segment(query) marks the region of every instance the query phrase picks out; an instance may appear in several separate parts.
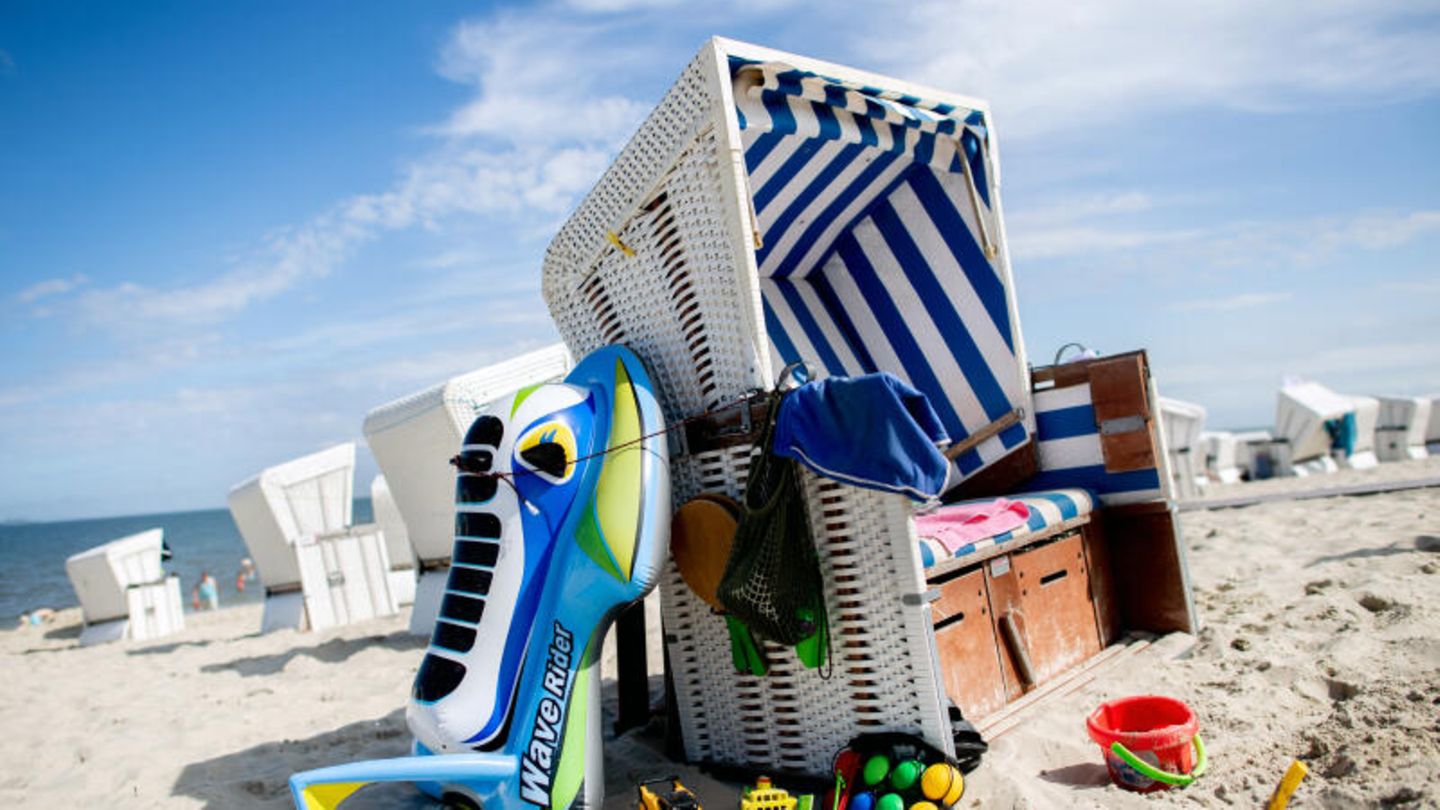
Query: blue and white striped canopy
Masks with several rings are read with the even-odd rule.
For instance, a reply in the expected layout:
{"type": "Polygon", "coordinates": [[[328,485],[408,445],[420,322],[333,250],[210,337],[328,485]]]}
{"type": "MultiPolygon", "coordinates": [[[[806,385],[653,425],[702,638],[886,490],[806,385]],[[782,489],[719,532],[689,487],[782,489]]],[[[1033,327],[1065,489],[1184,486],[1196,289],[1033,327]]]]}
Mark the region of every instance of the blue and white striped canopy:
{"type": "MultiPolygon", "coordinates": [[[[986,160],[987,133],[984,114],[818,75],[781,64],[731,61],[749,185],[762,241],[756,252],[766,324],[776,365],[804,359],[824,375],[854,375],[880,370],[892,372],[929,396],[952,438],[958,441],[1023,406],[1029,385],[1017,361],[1008,291],[994,259],[998,230],[986,160]]],[[[1013,425],[955,460],[961,474],[969,476],[1029,440],[1022,423],[1013,425]]]]}
{"type": "Polygon", "coordinates": [[[1033,400],[1036,413],[1039,462],[1039,471],[1026,485],[1038,487],[1083,487],[1097,493],[1103,504],[1114,505],[1151,501],[1163,497],[1160,471],[1154,467],[1124,472],[1111,472],[1106,469],[1100,431],[1097,422],[1089,382],[1077,385],[1035,391],[1033,400]]]}

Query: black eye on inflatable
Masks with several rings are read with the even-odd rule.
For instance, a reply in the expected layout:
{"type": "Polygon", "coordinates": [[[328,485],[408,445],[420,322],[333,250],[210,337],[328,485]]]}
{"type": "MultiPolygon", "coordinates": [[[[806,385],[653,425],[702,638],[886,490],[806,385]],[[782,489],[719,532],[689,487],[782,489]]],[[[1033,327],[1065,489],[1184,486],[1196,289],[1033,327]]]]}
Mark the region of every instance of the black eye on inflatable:
{"type": "Polygon", "coordinates": [[[554,478],[564,478],[568,465],[568,461],[564,447],[557,442],[541,442],[520,452],[520,456],[529,466],[554,478]]]}

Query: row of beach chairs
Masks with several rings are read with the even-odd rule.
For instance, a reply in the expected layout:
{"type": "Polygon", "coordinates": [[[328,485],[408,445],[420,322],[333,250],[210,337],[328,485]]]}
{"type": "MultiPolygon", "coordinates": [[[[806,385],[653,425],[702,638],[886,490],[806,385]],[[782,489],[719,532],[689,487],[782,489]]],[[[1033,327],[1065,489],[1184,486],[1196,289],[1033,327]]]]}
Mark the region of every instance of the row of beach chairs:
{"type": "Polygon", "coordinates": [[[1176,494],[1180,498],[1196,497],[1210,484],[1331,472],[1341,468],[1366,469],[1380,463],[1428,457],[1430,445],[1440,445],[1440,397],[1381,396],[1375,397],[1339,394],[1317,382],[1297,382],[1283,386],[1278,392],[1275,430],[1204,431],[1206,412],[1203,406],[1161,397],[1161,415],[1167,437],[1176,494]]]}

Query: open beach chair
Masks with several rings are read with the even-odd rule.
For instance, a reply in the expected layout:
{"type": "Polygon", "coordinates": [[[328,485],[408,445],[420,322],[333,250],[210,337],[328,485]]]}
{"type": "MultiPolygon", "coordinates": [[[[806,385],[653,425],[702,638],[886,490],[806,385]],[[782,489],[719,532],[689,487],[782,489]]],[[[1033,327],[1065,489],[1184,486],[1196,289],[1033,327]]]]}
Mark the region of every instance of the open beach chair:
{"type": "Polygon", "coordinates": [[[110,542],[71,556],[65,562],[66,571],[81,605],[85,624],[79,643],[84,646],[122,639],[144,640],[162,637],[184,628],[183,607],[178,577],[166,574],[162,568],[163,530],[156,528],[110,542]]]}
{"type": "Polygon", "coordinates": [[[463,374],[370,410],[363,423],[365,436],[405,526],[420,571],[411,614],[410,632],[427,637],[432,631],[447,578],[455,534],[455,470],[449,462],[459,451],[462,437],[484,404],[522,388],[562,377],[574,364],[564,345],[555,344],[482,369],[463,374]]]}
{"type": "Polygon", "coordinates": [[[1158,403],[1162,426],[1165,434],[1175,493],[1178,498],[1196,498],[1206,481],[1204,462],[1204,448],[1200,440],[1207,412],[1203,406],[1166,397],[1160,397],[1158,403]]]}
{"type": "Polygon", "coordinates": [[[390,565],[388,577],[390,588],[398,606],[403,607],[413,604],[416,590],[417,571],[415,551],[410,542],[408,531],[383,474],[372,478],[370,490],[374,519],[381,531],[386,547],[390,565]]]}
{"type": "MultiPolygon", "coordinates": [[[[726,408],[754,390],[771,388],[784,365],[805,360],[818,377],[890,371],[927,394],[954,442],[959,494],[1006,493],[1037,471],[1036,415],[1015,306],[1000,206],[995,137],[982,102],[764,48],[716,38],[708,42],[549,246],[544,272],[544,296],[568,346],[576,355],[621,342],[647,361],[669,420],[696,418],[694,427],[672,433],[672,482],[677,505],[704,491],[739,496],[757,439],[749,408],[726,408]]],[[[824,579],[833,653],[830,677],[804,668],[790,651],[770,649],[770,673],[761,678],[732,672],[727,627],[684,584],[672,564],[660,583],[667,651],[685,749],[689,759],[812,774],[826,773],[834,753],[863,731],[896,730],[919,734],[947,751],[952,747],[935,620],[909,501],[900,496],[847,486],[804,472],[802,487],[824,579]]],[[[1163,455],[1142,489],[1160,493],[1163,455]]],[[[1130,482],[1120,475],[1113,495],[1130,482]]]]}
{"type": "Polygon", "coordinates": [[[1302,382],[1287,385],[1281,388],[1278,395],[1275,433],[1283,456],[1277,464],[1279,475],[1303,475],[1333,472],[1339,467],[1334,456],[1347,457],[1354,451],[1360,434],[1354,398],[1336,393],[1317,382],[1302,382]]]}
{"type": "Polygon", "coordinates": [[[259,573],[265,594],[261,633],[286,628],[316,630],[394,613],[399,610],[388,584],[390,565],[386,548],[377,524],[352,525],[355,444],[346,443],[267,469],[230,490],[228,506],[259,573]]]}
{"type": "Polygon", "coordinates": [[[1426,431],[1432,416],[1432,400],[1427,397],[1392,397],[1378,397],[1380,405],[1379,422],[1376,431],[1376,453],[1381,461],[1395,461],[1424,458],[1428,456],[1426,444],[1426,431]]]}

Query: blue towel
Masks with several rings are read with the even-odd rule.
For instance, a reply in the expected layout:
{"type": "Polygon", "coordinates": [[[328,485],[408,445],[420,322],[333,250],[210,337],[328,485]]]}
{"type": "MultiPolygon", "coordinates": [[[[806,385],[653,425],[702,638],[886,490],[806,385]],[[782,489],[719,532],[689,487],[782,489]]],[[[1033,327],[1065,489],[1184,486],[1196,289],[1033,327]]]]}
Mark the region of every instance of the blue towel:
{"type": "Polygon", "coordinates": [[[935,446],[950,439],[925,395],[889,373],[882,372],[855,377],[834,377],[803,385],[786,395],[780,404],[771,451],[799,461],[816,473],[849,484],[906,495],[920,502],[938,497],[944,490],[951,465],[935,446]]]}

